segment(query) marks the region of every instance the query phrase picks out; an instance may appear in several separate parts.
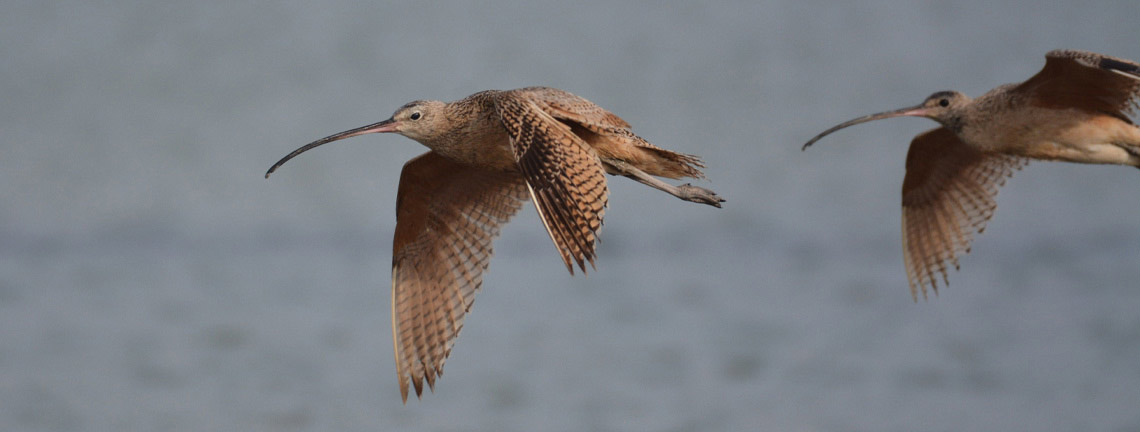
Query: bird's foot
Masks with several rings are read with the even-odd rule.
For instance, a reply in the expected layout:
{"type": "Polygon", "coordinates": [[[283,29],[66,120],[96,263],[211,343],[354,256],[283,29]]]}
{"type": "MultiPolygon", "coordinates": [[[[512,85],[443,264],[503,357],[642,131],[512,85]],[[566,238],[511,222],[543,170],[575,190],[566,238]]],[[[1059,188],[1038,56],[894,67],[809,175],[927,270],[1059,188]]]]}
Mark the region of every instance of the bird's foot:
{"type": "Polygon", "coordinates": [[[705,204],[720,208],[722,202],[726,201],[713,191],[686,183],[677,187],[678,194],[677,196],[681,199],[692,202],[705,204]]]}

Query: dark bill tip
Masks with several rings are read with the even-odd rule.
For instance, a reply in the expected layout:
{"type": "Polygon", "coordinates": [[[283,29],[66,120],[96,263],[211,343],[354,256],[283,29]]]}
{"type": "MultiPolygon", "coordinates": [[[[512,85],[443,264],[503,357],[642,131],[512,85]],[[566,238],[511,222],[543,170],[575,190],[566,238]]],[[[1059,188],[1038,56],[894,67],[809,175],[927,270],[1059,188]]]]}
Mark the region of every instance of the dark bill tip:
{"type": "Polygon", "coordinates": [[[394,119],[389,119],[380,122],[338,133],[315,141],[305,145],[295,150],[281,159],[268,169],[265,175],[266,180],[278,168],[288,161],[304,152],[324,144],[339,140],[361,135],[372,133],[377,133],[394,132],[397,124],[394,119]]]}

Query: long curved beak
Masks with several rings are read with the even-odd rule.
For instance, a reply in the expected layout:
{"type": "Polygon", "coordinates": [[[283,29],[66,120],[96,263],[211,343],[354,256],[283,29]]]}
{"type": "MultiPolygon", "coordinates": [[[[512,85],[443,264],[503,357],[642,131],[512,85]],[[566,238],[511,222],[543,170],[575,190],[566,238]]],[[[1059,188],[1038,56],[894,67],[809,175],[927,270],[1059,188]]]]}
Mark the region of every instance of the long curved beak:
{"type": "Polygon", "coordinates": [[[851,120],[837,125],[824,131],[813,138],[803,145],[802,150],[806,150],[810,146],[824,137],[834,132],[847,127],[871,121],[889,118],[906,116],[927,117],[930,111],[921,105],[916,106],[878,113],[860,117],[851,120]]]}
{"type": "Polygon", "coordinates": [[[380,133],[395,132],[397,124],[395,120],[391,118],[387,120],[342,132],[320,139],[305,145],[295,150],[277,162],[266,172],[265,178],[267,178],[279,167],[289,160],[297,156],[306,151],[327,143],[366,134],[375,133],[380,133]]]}

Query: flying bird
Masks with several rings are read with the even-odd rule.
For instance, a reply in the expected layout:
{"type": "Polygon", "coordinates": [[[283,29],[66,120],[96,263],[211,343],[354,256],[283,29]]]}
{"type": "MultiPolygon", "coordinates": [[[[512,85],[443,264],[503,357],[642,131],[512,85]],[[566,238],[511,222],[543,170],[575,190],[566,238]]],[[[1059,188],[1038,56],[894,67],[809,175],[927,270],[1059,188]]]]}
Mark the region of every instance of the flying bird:
{"type": "Polygon", "coordinates": [[[625,176],[688,201],[719,207],[724,200],[711,190],[687,184],[674,186],[655,177],[704,179],[699,158],[658,148],[632,132],[630,125],[618,116],[585,99],[556,88],[532,87],[505,91],[487,90],[453,102],[418,100],[403,105],[387,120],[328,136],[298,148],[274,164],[265,174],[266,178],[287,161],[308,150],[330,142],[371,133],[398,133],[431,149],[406,163],[401,172],[396,204],[397,220],[393,242],[391,303],[394,351],[401,396],[406,403],[410,383],[419,398],[425,381],[432,390],[462,326],[492,255],[492,242],[501,228],[530,198],[569,273],[573,274],[575,265],[585,273],[587,264],[594,265],[597,237],[609,196],[605,174],[625,176]]]}
{"type": "Polygon", "coordinates": [[[996,194],[1008,177],[1034,159],[1095,164],[1113,164],[1140,167],[1140,130],[1133,120],[1140,90],[1140,65],[1131,61],[1084,51],[1056,50],[1047,53],[1044,69],[1022,83],[1002,85],[974,99],[955,91],[937,91],[919,105],[856,118],[828,129],[805,143],[803,149],[837,130],[873,120],[904,116],[925,117],[938,122],[941,126],[916,136],[912,141],[906,159],[902,189],[903,257],[912,294],[916,301],[919,289],[925,299],[928,286],[937,294],[939,274],[945,286],[950,265],[957,269],[959,256],[969,252],[975,232],[980,234],[996,208],[996,194]]]}

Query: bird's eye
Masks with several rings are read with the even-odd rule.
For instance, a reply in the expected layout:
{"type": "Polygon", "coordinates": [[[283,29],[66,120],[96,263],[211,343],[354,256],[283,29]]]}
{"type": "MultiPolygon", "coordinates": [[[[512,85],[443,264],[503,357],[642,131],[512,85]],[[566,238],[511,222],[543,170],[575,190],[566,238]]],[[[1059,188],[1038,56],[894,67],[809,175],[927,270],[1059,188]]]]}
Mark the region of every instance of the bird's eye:
{"type": "Polygon", "coordinates": [[[412,120],[417,120],[421,118],[421,113],[417,111],[418,112],[414,112],[408,117],[412,120]]]}
{"type": "Polygon", "coordinates": [[[939,105],[942,107],[946,107],[950,104],[948,99],[942,99],[939,101],[939,105]]]}

